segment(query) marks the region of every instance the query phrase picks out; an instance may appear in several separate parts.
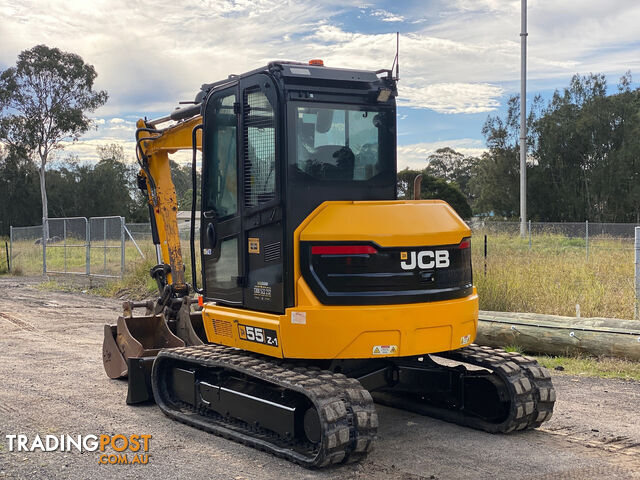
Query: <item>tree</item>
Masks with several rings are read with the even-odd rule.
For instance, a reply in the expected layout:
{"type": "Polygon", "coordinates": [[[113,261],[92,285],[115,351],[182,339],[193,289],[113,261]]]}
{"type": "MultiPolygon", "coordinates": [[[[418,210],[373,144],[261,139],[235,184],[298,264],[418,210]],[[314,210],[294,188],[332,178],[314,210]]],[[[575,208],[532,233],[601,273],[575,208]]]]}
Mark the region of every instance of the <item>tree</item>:
{"type": "Polygon", "coordinates": [[[9,226],[26,226],[38,223],[39,196],[37,192],[38,176],[35,166],[22,152],[9,148],[4,148],[0,147],[0,235],[9,235],[9,226]]]}
{"type": "Polygon", "coordinates": [[[474,196],[470,189],[470,182],[472,175],[472,170],[478,161],[478,158],[471,156],[466,156],[449,147],[445,147],[437,150],[432,154],[427,157],[428,165],[426,169],[427,173],[437,178],[444,180],[448,183],[455,183],[460,190],[467,198],[469,202],[473,202],[474,196]]]}
{"type": "MultiPolygon", "coordinates": [[[[175,186],[179,210],[190,211],[192,204],[192,170],[191,165],[180,165],[176,162],[170,159],[170,166],[172,179],[175,186]]],[[[200,205],[201,194],[200,189],[198,189],[196,205],[200,205]]],[[[196,182],[199,187],[201,181],[200,172],[195,173],[197,177],[196,182]]]]}
{"type": "Polygon", "coordinates": [[[398,173],[397,179],[398,185],[398,194],[399,198],[413,199],[413,181],[418,174],[423,174],[420,199],[438,199],[447,202],[463,218],[470,218],[472,215],[472,211],[467,200],[455,183],[448,183],[444,180],[429,174],[427,166],[422,172],[406,168],[398,173]]]}
{"type": "Polygon", "coordinates": [[[548,185],[548,194],[534,199],[534,206],[542,219],[573,221],[626,222],[637,221],[640,215],[640,164],[638,160],[640,153],[640,90],[631,91],[631,77],[628,72],[620,80],[617,94],[607,96],[607,81],[601,73],[573,77],[569,86],[562,91],[556,91],[534,126],[538,136],[536,177],[538,185],[548,185]]]}
{"type": "MultiPolygon", "coordinates": [[[[508,106],[505,118],[496,117],[488,117],[483,126],[482,131],[489,151],[484,154],[472,165],[469,183],[469,189],[474,200],[473,209],[478,214],[494,214],[501,217],[510,218],[518,218],[519,212],[519,125],[520,105],[519,96],[512,96],[508,101],[508,106]]],[[[541,98],[537,96],[534,100],[527,120],[528,128],[527,144],[530,152],[535,148],[537,138],[532,129],[540,108],[541,98]]],[[[527,165],[528,184],[531,183],[531,169],[536,158],[528,158],[527,165]]],[[[532,196],[530,188],[528,198],[532,196]]]]}
{"type": "Polygon", "coordinates": [[[106,91],[94,91],[93,86],[97,73],[92,65],[85,64],[80,56],[43,45],[38,45],[19,54],[16,66],[4,70],[0,75],[0,140],[15,149],[20,149],[38,164],[42,209],[43,224],[47,225],[48,213],[45,173],[47,164],[53,151],[62,148],[62,141],[67,139],[75,141],[91,127],[93,121],[85,114],[94,110],[106,103],[108,96],[106,91]]]}

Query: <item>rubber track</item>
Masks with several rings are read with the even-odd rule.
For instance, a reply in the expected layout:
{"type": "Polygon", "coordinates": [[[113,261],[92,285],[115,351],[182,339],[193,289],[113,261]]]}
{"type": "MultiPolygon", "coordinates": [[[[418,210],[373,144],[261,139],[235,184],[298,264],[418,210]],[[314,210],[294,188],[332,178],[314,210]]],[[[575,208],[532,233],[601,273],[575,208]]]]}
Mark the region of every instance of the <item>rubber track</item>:
{"type": "Polygon", "coordinates": [[[455,351],[439,353],[433,357],[440,357],[489,369],[493,372],[506,387],[512,402],[507,417],[501,423],[491,423],[459,411],[434,406],[422,401],[407,402],[392,393],[373,394],[377,402],[392,406],[397,406],[447,421],[493,433],[507,433],[513,431],[535,428],[551,418],[555,401],[555,394],[549,373],[533,359],[516,353],[483,346],[473,345],[455,351]]]}
{"type": "Polygon", "coordinates": [[[165,414],[181,422],[268,452],[307,467],[322,467],[334,464],[359,461],[371,450],[377,433],[378,419],[372,397],[358,382],[343,375],[310,367],[288,364],[283,361],[217,345],[204,345],[161,350],[153,365],[152,385],[156,402],[165,414]],[[201,367],[222,368],[267,382],[303,394],[313,403],[319,414],[322,424],[322,439],[318,445],[295,443],[290,439],[284,439],[273,433],[239,421],[208,412],[197,412],[187,404],[174,405],[167,402],[168,395],[165,382],[158,381],[165,367],[170,367],[174,361],[195,364],[201,367]]]}
{"type": "Polygon", "coordinates": [[[475,344],[462,349],[438,355],[451,359],[491,369],[501,377],[506,374],[512,379],[516,379],[516,369],[519,380],[515,381],[527,390],[525,379],[529,381],[531,394],[533,401],[533,409],[530,408],[529,400],[523,403],[524,394],[519,394],[516,401],[525,407],[526,414],[526,424],[517,421],[514,428],[509,428],[503,431],[519,430],[535,428],[551,418],[556,398],[550,375],[546,369],[538,364],[536,360],[522,355],[516,352],[507,352],[503,350],[475,344]]]}

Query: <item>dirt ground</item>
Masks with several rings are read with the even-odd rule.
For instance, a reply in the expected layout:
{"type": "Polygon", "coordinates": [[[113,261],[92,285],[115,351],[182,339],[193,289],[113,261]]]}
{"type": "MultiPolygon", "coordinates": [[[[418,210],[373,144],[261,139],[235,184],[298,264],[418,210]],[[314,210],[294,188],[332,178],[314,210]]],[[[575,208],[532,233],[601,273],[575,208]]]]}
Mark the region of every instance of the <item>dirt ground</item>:
{"type": "Polygon", "coordinates": [[[630,381],[554,376],[558,399],[553,419],[538,430],[506,435],[494,435],[467,429],[403,411],[379,406],[380,426],[376,448],[362,464],[317,471],[310,471],[269,455],[175,422],[163,415],[155,405],[130,407],[125,404],[126,383],[107,379],[101,361],[102,325],[114,321],[121,302],[82,294],[77,295],[38,290],[34,280],[0,277],[0,478],[125,478],[260,479],[306,478],[321,479],[347,478],[378,479],[583,479],[600,478],[617,479],[640,478],[640,383],[630,381]],[[98,465],[99,454],[95,452],[9,452],[7,434],[35,436],[70,434],[151,434],[149,463],[145,465],[98,465]]]}

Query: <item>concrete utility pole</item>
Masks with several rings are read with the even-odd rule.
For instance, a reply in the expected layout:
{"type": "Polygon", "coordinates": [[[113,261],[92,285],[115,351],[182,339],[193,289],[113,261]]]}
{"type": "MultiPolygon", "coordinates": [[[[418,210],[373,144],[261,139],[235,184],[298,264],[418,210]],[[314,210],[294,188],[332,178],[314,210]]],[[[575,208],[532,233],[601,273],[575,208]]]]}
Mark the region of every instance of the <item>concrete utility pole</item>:
{"type": "Polygon", "coordinates": [[[527,150],[526,139],[527,135],[526,114],[526,65],[527,29],[527,0],[521,0],[521,71],[520,116],[520,223],[521,221],[520,229],[521,237],[525,236],[527,232],[527,200],[526,189],[527,185],[526,180],[526,158],[527,150]]]}

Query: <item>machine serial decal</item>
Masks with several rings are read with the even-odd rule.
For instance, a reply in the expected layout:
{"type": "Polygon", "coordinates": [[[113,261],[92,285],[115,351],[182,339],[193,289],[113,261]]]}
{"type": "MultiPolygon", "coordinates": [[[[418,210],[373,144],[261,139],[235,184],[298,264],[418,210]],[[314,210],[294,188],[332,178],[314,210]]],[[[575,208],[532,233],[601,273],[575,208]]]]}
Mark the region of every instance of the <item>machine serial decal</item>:
{"type": "Polygon", "coordinates": [[[247,341],[268,345],[277,347],[278,343],[277,332],[274,330],[240,324],[238,324],[238,332],[240,339],[247,341]]]}
{"type": "Polygon", "coordinates": [[[268,282],[262,281],[258,281],[253,288],[253,297],[257,300],[271,301],[272,295],[272,291],[271,287],[268,282]]]}
{"type": "Polygon", "coordinates": [[[401,268],[404,270],[412,270],[416,268],[424,269],[439,268],[446,268],[450,266],[449,254],[449,250],[438,250],[434,251],[428,250],[424,250],[418,252],[414,251],[410,252],[401,252],[401,268]]]}

